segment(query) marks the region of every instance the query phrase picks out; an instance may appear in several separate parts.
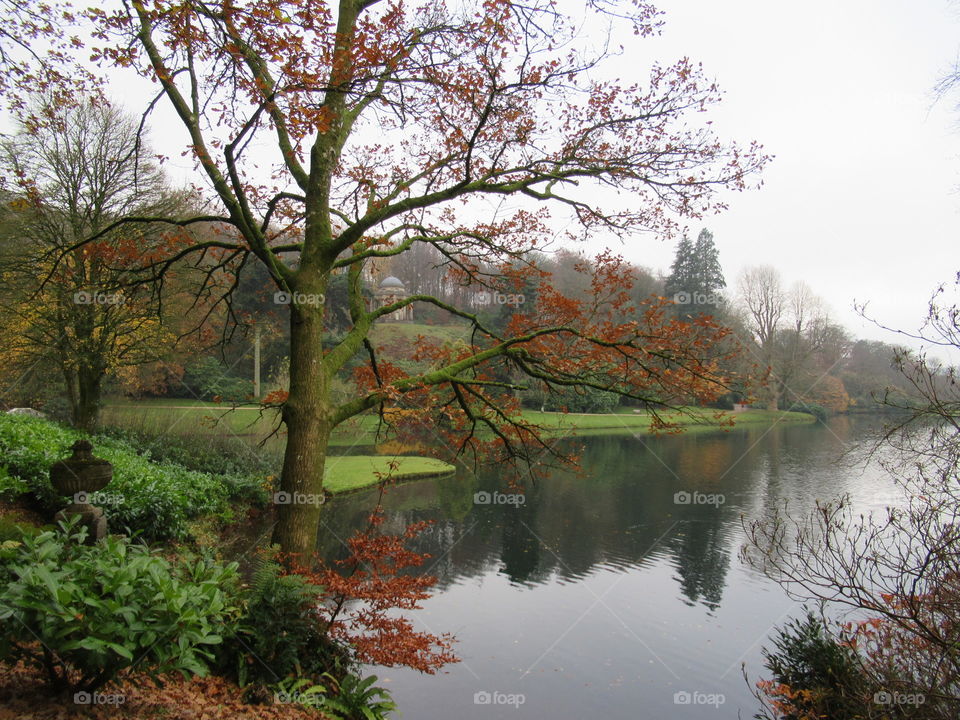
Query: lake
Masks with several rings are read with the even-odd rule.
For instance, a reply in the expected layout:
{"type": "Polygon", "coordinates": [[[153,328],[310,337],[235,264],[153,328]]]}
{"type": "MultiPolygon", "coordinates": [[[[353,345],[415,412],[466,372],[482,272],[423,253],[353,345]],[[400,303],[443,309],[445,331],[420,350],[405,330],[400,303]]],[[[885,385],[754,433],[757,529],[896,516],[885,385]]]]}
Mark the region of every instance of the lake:
{"type": "MultiPolygon", "coordinates": [[[[741,562],[738,556],[744,537],[740,519],[761,518],[786,500],[797,515],[819,500],[849,492],[865,509],[877,509],[896,498],[891,485],[875,465],[840,459],[845,451],[865,440],[877,421],[839,417],[828,424],[788,425],[665,437],[621,435],[582,438],[584,475],[556,470],[527,490],[523,503],[512,497],[494,468],[459,472],[457,477],[406,484],[391,489],[386,498],[386,532],[396,532],[415,520],[436,522],[412,547],[432,555],[423,568],[440,580],[421,610],[409,613],[418,629],[456,634],[460,662],[433,676],[396,668],[368,668],[392,694],[405,719],[416,720],[527,718],[750,718],[758,707],[740,671],[742,662],[753,681],[763,672],[761,648],[772,628],[802,610],[779,586],[741,562]]],[[[330,559],[342,552],[341,541],[362,525],[376,494],[364,493],[341,498],[326,509],[320,549],[330,559]]]]}

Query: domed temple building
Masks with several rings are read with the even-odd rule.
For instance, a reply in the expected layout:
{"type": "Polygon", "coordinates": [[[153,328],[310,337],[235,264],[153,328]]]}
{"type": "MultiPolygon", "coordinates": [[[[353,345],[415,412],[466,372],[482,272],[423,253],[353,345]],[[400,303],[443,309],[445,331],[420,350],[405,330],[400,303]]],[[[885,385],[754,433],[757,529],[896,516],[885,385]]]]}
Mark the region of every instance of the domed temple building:
{"type": "MultiPolygon", "coordinates": [[[[394,276],[386,276],[373,292],[374,306],[378,308],[406,298],[409,294],[401,280],[394,276]]],[[[400,322],[413,320],[413,308],[411,304],[380,318],[380,322],[400,322]]]]}

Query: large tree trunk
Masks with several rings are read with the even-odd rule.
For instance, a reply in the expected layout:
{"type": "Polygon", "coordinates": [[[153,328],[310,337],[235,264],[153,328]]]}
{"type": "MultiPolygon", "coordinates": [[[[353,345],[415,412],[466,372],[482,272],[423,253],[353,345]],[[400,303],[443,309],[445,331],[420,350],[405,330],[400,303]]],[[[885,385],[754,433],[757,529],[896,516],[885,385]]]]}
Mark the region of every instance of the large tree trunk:
{"type": "Polygon", "coordinates": [[[780,387],[780,380],[771,373],[767,377],[765,382],[766,404],[766,409],[770,411],[778,411],[779,407],[780,387]]]}
{"type": "Polygon", "coordinates": [[[283,408],[283,418],[288,434],[280,485],[281,495],[276,506],[278,521],[274,529],[272,542],[281,546],[282,551],[292,554],[297,562],[306,564],[316,546],[323,493],[323,472],[331,428],[328,384],[323,370],[322,353],[323,306],[296,306],[291,303],[290,378],[289,396],[283,408]]]}
{"type": "Polygon", "coordinates": [[[81,368],[78,374],[78,403],[73,423],[77,427],[88,432],[92,432],[98,426],[101,403],[101,393],[103,373],[89,368],[81,368]]]}
{"type": "Polygon", "coordinates": [[[99,419],[103,373],[89,368],[82,367],[77,370],[65,370],[64,374],[71,413],[71,422],[73,426],[87,432],[91,432],[96,429],[99,419]]]}
{"type": "Polygon", "coordinates": [[[773,370],[773,359],[771,351],[765,351],[766,367],[761,383],[762,393],[761,397],[768,411],[778,411],[778,406],[779,388],[780,380],[773,370]]]}

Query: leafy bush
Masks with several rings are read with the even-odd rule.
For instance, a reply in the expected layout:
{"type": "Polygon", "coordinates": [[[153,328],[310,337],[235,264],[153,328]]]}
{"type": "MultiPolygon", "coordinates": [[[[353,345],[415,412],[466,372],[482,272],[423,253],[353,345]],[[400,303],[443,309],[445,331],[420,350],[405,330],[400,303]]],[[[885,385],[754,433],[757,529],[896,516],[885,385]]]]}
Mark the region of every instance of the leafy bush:
{"type": "Polygon", "coordinates": [[[273,701],[277,703],[294,703],[319,710],[324,704],[326,699],[327,687],[322,684],[315,683],[305,678],[290,677],[281,679],[269,687],[273,692],[273,701]]]}
{"type": "Polygon", "coordinates": [[[186,367],[182,382],[182,386],[186,392],[174,392],[169,395],[209,400],[218,397],[228,402],[239,402],[249,399],[253,393],[253,382],[246,378],[240,378],[229,374],[229,369],[217,358],[208,356],[200,358],[186,367]]]}
{"type": "MultiPolygon", "coordinates": [[[[111,462],[114,468],[113,480],[103,492],[123,502],[109,503],[104,507],[112,528],[141,533],[148,539],[183,539],[188,536],[187,519],[211,514],[230,519],[229,487],[222,478],[206,473],[189,470],[178,464],[152,462],[123,440],[115,437],[98,436],[93,438],[95,454],[111,462]]],[[[53,463],[69,455],[69,449],[80,433],[45,420],[21,416],[0,415],[0,448],[10,473],[20,478],[44,511],[53,513],[69,503],[55,491],[49,480],[49,469],[53,463]]]]}
{"type": "Polygon", "coordinates": [[[317,681],[327,672],[343,673],[346,665],[345,652],[328,639],[316,606],[322,589],[297,574],[283,575],[278,563],[269,557],[255,572],[249,589],[244,598],[244,610],[234,636],[223,645],[220,654],[220,665],[224,671],[234,676],[241,687],[248,684],[273,685],[285,677],[311,678],[317,681]]]}
{"type": "Polygon", "coordinates": [[[167,433],[160,437],[148,432],[117,428],[106,428],[104,434],[122,441],[144,456],[155,462],[178,464],[190,470],[222,476],[230,499],[264,505],[268,502],[268,494],[263,481],[268,475],[276,473],[279,458],[253,449],[243,438],[231,436],[174,435],[167,433]]]}
{"type": "Polygon", "coordinates": [[[132,531],[141,531],[151,539],[171,538],[181,539],[187,535],[187,520],[192,517],[216,514],[230,518],[227,488],[222,479],[212,475],[189,470],[173,463],[155,463],[140,455],[124,443],[98,438],[97,454],[112,462],[114,467],[114,479],[105,492],[116,494],[123,499],[122,503],[107,508],[111,523],[122,525],[132,531]]]}
{"type": "Polygon", "coordinates": [[[796,403],[788,408],[791,411],[807,413],[813,415],[821,422],[825,422],[829,415],[829,411],[823,406],[813,403],[796,403]]]}
{"type": "Polygon", "coordinates": [[[42,529],[26,523],[18,523],[5,518],[0,518],[0,542],[13,540],[18,542],[24,534],[35,535],[39,534],[42,529]]]}
{"type": "Polygon", "coordinates": [[[19,546],[0,551],[0,559],[7,584],[0,597],[0,659],[12,662],[24,660],[43,669],[57,688],[91,692],[113,680],[121,671],[133,665],[156,674],[173,671],[203,675],[212,656],[209,648],[222,642],[221,631],[231,629],[237,609],[233,602],[237,579],[236,564],[222,566],[203,559],[183,560],[175,564],[128,540],[111,536],[93,546],[81,545],[87,531],[62,523],[59,531],[47,531],[35,537],[24,535],[19,546]]]}
{"type": "Polygon", "coordinates": [[[260,562],[244,599],[244,609],[235,637],[222,645],[220,668],[236,677],[240,685],[251,683],[246,697],[265,699],[267,687],[293,697],[293,701],[321,708],[328,716],[347,719],[376,720],[395,708],[387,692],[372,685],[376,678],[362,679],[353,672],[362,663],[406,666],[430,673],[447,663],[457,661],[450,651],[453,638],[414,631],[409,619],[395,616],[394,610],[416,607],[436,578],[401,575],[403,569],[421,564],[424,557],[405,548],[404,543],[421,532],[427,523],[414,523],[401,535],[384,536],[378,529],[384,518],[379,509],[371,516],[368,527],[346,541],[352,553],[339,563],[346,576],[332,568],[284,570],[273,550],[260,562]],[[362,565],[364,572],[353,572],[362,565]]]}
{"type": "Polygon", "coordinates": [[[804,720],[811,718],[827,717],[833,720],[854,720],[864,708],[863,698],[868,684],[856,651],[833,636],[820,618],[808,611],[804,618],[792,620],[776,631],[773,637],[773,649],[763,648],[766,667],[773,677],[773,681],[762,681],[758,685],[767,696],[772,698],[776,717],[786,720],[804,720]]]}
{"type": "Polygon", "coordinates": [[[191,434],[185,435],[166,433],[159,437],[154,433],[129,429],[111,428],[105,430],[104,434],[121,439],[156,462],[172,462],[197,471],[229,476],[264,475],[276,471],[275,458],[266,453],[256,451],[244,438],[228,435],[205,435],[191,434]]]}
{"type": "Polygon", "coordinates": [[[54,423],[29,416],[0,414],[0,451],[10,474],[21,479],[33,494],[43,508],[53,510],[63,507],[64,501],[49,483],[49,470],[52,464],[70,454],[68,449],[81,434],[54,423]]]}
{"type": "Polygon", "coordinates": [[[0,500],[7,500],[15,498],[25,493],[29,489],[22,479],[10,474],[8,470],[5,466],[0,466],[0,500]]]}
{"type": "Polygon", "coordinates": [[[525,403],[531,408],[553,412],[590,413],[605,413],[612,412],[620,402],[620,398],[616,394],[589,387],[572,388],[568,387],[557,387],[548,391],[540,389],[525,393],[525,403]]]}

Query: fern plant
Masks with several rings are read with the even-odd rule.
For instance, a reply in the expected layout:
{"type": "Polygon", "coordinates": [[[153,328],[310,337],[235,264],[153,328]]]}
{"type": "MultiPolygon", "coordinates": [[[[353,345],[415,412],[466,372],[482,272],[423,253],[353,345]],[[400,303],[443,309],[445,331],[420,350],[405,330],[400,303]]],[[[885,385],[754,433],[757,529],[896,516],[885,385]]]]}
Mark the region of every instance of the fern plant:
{"type": "Polygon", "coordinates": [[[386,689],[374,685],[377,679],[376,674],[363,678],[349,672],[339,682],[327,673],[326,677],[333,683],[337,694],[325,696],[322,708],[327,714],[332,714],[338,720],[386,720],[388,713],[395,711],[397,707],[386,689]]]}

